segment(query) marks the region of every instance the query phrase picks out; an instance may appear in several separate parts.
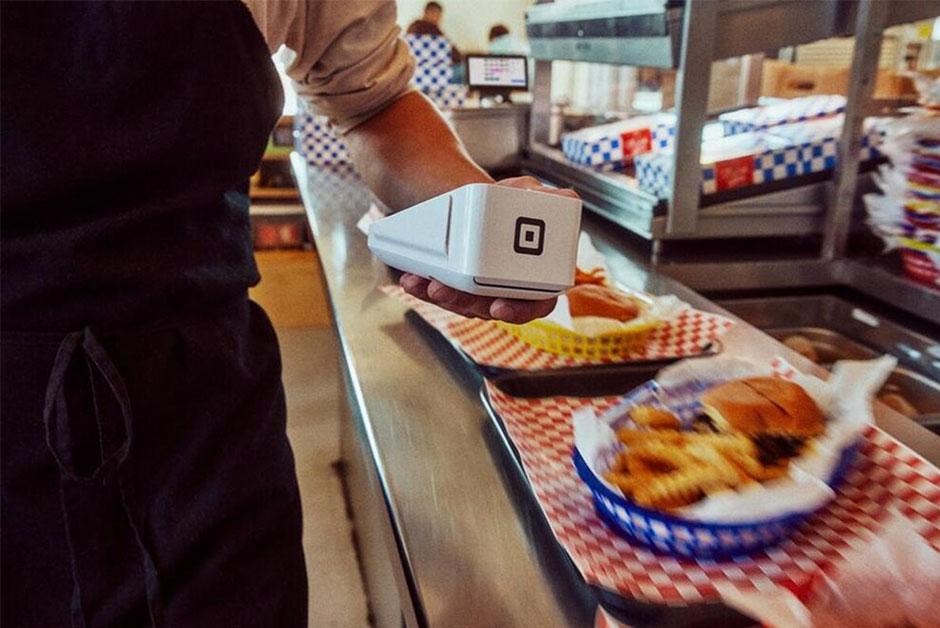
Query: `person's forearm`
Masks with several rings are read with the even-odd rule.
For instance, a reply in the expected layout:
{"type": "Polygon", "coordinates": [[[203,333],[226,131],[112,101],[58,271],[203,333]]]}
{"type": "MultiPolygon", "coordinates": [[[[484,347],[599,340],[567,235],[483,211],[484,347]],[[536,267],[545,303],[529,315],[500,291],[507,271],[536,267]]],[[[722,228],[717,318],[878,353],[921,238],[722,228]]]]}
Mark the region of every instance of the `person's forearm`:
{"type": "Polygon", "coordinates": [[[455,134],[434,106],[421,94],[414,92],[404,96],[374,116],[350,130],[345,137],[356,168],[366,183],[384,203],[394,210],[402,209],[465,184],[492,181],[491,177],[472,161],[455,134]]]}

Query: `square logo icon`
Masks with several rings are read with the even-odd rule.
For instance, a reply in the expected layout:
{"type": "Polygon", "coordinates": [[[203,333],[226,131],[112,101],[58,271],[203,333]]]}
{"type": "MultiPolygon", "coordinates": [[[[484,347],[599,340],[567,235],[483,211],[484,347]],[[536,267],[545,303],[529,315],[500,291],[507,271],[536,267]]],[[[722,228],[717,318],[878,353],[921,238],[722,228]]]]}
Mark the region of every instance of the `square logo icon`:
{"type": "Polygon", "coordinates": [[[522,254],[539,256],[543,252],[544,240],[545,222],[538,219],[519,217],[516,221],[515,227],[514,248],[515,252],[522,254]]]}

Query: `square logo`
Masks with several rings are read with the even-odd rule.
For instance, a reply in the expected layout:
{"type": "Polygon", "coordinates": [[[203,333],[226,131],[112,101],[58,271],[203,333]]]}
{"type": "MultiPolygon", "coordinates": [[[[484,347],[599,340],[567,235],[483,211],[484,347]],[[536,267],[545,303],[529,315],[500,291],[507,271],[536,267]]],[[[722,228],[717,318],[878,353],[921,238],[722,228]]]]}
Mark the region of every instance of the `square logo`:
{"type": "Polygon", "coordinates": [[[522,254],[539,256],[543,252],[545,223],[544,221],[537,219],[522,217],[518,217],[515,226],[514,248],[515,252],[522,254]]]}

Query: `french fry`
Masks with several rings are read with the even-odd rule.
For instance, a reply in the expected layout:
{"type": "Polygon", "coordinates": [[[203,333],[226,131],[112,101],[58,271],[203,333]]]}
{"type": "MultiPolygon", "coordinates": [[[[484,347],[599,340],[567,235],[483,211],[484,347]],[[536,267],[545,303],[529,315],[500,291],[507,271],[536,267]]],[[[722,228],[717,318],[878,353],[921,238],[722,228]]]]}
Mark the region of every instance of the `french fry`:
{"type": "Polygon", "coordinates": [[[617,432],[618,439],[626,445],[631,446],[637,445],[644,442],[661,442],[675,444],[681,444],[684,439],[683,433],[677,430],[644,430],[629,428],[620,428],[617,432]]]}
{"type": "Polygon", "coordinates": [[[614,472],[608,471],[604,476],[607,481],[617,487],[626,496],[631,497],[638,483],[638,478],[624,473],[614,472]]]}
{"type": "Polygon", "coordinates": [[[639,426],[648,428],[654,430],[660,430],[664,429],[673,430],[679,430],[682,426],[678,417],[671,412],[653,406],[645,405],[639,405],[631,408],[628,413],[631,419],[639,426]]]}
{"type": "Polygon", "coordinates": [[[709,467],[701,466],[693,466],[672,474],[656,477],[640,486],[636,487],[633,493],[634,500],[641,506],[662,510],[670,510],[689,505],[700,499],[707,491],[723,485],[719,478],[709,467]]]}
{"type": "Polygon", "coordinates": [[[752,439],[743,434],[688,431],[679,431],[679,419],[671,413],[652,406],[636,406],[630,410],[630,416],[641,429],[621,428],[616,434],[625,447],[605,477],[628,497],[641,506],[663,510],[671,510],[689,505],[707,496],[730,490],[735,490],[747,484],[775,479],[787,474],[788,463],[767,466],[761,462],[759,448],[752,439]]]}

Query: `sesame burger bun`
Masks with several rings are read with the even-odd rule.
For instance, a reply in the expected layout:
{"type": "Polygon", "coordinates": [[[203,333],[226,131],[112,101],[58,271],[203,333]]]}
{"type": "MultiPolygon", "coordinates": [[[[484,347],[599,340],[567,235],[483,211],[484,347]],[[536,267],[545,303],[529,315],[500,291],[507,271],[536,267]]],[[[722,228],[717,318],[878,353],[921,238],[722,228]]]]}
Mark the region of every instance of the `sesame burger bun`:
{"type": "Polygon", "coordinates": [[[750,435],[769,434],[808,438],[819,435],[824,429],[824,415],[809,395],[797,384],[776,377],[756,377],[730,381],[710,388],[701,397],[704,412],[708,415],[719,429],[740,431],[750,435]]]}
{"type": "Polygon", "coordinates": [[[582,284],[569,289],[566,294],[568,299],[570,315],[574,317],[585,316],[592,316],[613,319],[623,322],[636,318],[641,312],[636,302],[627,295],[619,291],[605,286],[590,284],[582,284]]]}

